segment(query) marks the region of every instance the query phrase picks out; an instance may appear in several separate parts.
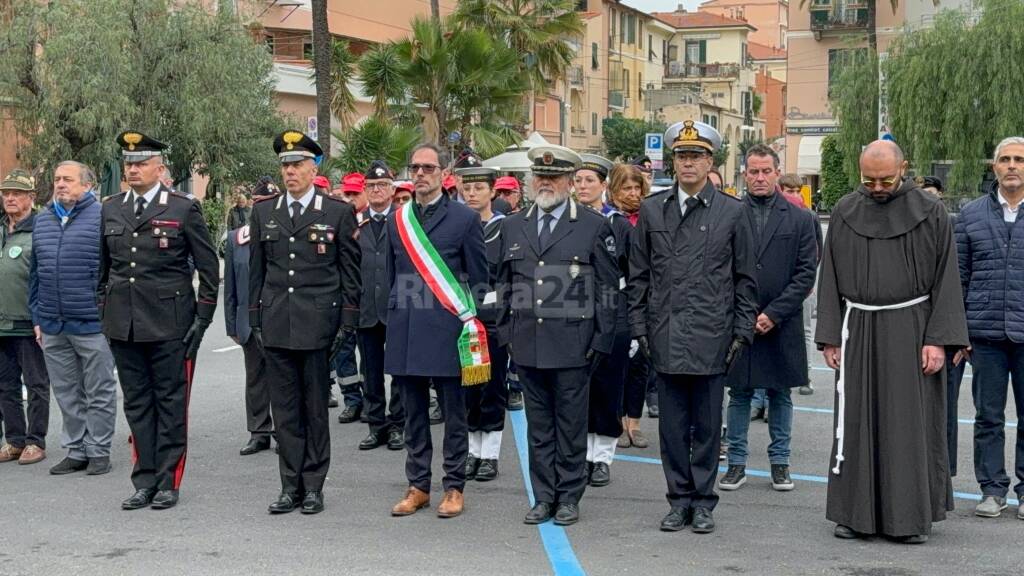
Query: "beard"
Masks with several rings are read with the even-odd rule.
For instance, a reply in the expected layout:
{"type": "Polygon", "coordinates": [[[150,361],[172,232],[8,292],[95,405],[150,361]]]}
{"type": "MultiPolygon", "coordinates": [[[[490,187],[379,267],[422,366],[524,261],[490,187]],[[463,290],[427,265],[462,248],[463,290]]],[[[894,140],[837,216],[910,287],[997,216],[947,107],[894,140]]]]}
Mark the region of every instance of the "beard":
{"type": "Polygon", "coordinates": [[[561,193],[553,190],[553,193],[549,193],[538,191],[534,199],[534,203],[543,210],[548,211],[565,201],[569,196],[568,191],[561,193]]]}

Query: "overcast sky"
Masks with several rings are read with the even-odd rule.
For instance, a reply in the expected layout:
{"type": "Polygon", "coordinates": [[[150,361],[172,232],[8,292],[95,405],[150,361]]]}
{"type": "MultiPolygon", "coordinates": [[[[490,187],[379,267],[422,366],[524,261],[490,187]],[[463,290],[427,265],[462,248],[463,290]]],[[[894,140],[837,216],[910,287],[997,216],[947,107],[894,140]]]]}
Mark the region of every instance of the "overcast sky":
{"type": "Polygon", "coordinates": [[[680,3],[684,4],[685,8],[690,11],[695,11],[697,7],[703,0],[623,0],[623,4],[636,8],[645,12],[670,12],[675,10],[680,3]]]}

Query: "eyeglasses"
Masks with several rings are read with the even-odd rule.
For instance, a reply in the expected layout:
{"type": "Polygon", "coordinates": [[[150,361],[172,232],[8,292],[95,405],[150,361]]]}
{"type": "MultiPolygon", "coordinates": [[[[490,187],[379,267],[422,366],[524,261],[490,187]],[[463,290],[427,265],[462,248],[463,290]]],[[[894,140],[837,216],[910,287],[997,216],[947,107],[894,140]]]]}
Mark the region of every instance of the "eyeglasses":
{"type": "Polygon", "coordinates": [[[365,186],[366,190],[387,190],[392,184],[388,182],[376,182],[374,183],[366,183],[365,186]]]}
{"type": "Polygon", "coordinates": [[[439,165],[429,164],[411,164],[407,166],[407,168],[410,174],[415,174],[422,170],[423,174],[430,175],[434,173],[441,168],[439,165]]]}
{"type": "Polygon", "coordinates": [[[693,152],[684,151],[680,152],[677,152],[673,155],[675,159],[685,162],[696,162],[703,159],[707,157],[707,154],[702,153],[698,152],[693,152]]]}
{"type": "Polygon", "coordinates": [[[900,180],[900,175],[899,174],[885,178],[867,178],[862,176],[861,180],[861,184],[868,188],[873,188],[879,185],[885,188],[892,187],[896,182],[900,180]]]}

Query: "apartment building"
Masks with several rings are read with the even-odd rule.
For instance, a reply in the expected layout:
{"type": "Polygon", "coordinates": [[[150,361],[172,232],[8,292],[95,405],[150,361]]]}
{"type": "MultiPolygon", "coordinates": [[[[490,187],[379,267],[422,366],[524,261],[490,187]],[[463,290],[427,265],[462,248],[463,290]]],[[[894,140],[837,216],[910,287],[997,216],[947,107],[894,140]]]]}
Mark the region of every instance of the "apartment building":
{"type": "MultiPolygon", "coordinates": [[[[698,11],[749,22],[757,28],[750,33],[748,40],[774,48],[785,48],[787,33],[789,26],[789,2],[785,0],[709,0],[699,5],[698,11]]],[[[798,5],[800,0],[795,0],[798,5]]]]}

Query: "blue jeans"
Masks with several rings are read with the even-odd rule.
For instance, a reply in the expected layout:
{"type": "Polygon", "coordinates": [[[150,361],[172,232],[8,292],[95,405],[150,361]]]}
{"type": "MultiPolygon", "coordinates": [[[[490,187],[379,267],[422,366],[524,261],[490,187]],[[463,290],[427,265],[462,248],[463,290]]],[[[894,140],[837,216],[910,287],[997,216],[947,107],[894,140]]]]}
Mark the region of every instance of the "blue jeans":
{"type": "MultiPolygon", "coordinates": [[[[768,447],[769,462],[773,465],[789,465],[793,407],[789,389],[777,390],[770,389],[766,391],[768,403],[769,427],[771,442],[768,447]]],[[[728,465],[746,465],[748,454],[748,442],[747,438],[750,422],[751,402],[755,394],[754,390],[729,390],[730,398],[727,413],[728,465]]]]}
{"type": "MultiPolygon", "coordinates": [[[[974,463],[976,478],[984,496],[1006,497],[1011,481],[1005,469],[1005,412],[1007,399],[1008,379],[1012,382],[1018,422],[1024,417],[1024,344],[1018,344],[1007,341],[973,341],[971,359],[973,370],[972,390],[976,411],[974,430],[974,463]]],[[[1024,429],[1017,427],[1015,457],[1017,483],[1014,489],[1019,496],[1024,496],[1024,429]]]]}
{"type": "Polygon", "coordinates": [[[340,349],[331,365],[332,370],[338,378],[339,386],[343,396],[345,406],[360,408],[363,404],[363,397],[361,388],[362,378],[357,368],[356,355],[356,338],[353,332],[344,340],[340,349]]]}
{"type": "Polygon", "coordinates": [[[752,408],[760,409],[768,407],[768,402],[766,393],[765,389],[756,389],[752,397],[751,404],[752,408]]]}

